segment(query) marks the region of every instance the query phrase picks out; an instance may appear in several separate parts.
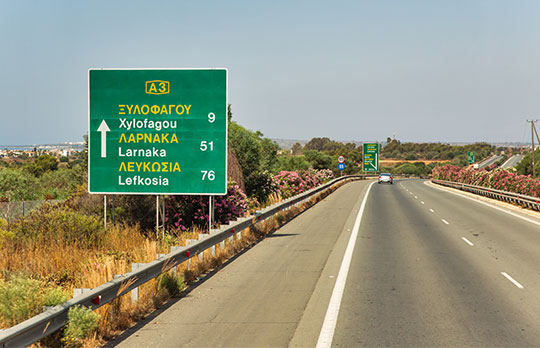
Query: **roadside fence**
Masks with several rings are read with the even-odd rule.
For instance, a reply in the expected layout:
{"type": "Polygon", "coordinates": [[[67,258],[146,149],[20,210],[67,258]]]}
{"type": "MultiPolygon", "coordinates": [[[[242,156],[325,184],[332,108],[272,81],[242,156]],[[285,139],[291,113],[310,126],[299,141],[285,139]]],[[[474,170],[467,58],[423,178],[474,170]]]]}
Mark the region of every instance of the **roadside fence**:
{"type": "Polygon", "coordinates": [[[61,202],[61,200],[33,200],[29,201],[20,201],[4,202],[0,202],[0,218],[6,219],[7,221],[11,221],[23,216],[27,215],[31,211],[39,208],[45,204],[53,204],[61,202]]]}

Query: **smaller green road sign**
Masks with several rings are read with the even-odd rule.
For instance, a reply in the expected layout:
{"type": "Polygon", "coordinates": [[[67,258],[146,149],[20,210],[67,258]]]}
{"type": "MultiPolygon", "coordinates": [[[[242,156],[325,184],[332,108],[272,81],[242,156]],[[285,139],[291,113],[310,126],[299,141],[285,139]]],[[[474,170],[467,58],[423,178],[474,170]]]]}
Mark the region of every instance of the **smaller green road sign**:
{"type": "Polygon", "coordinates": [[[363,172],[379,172],[379,143],[363,143],[363,172]]]}
{"type": "Polygon", "coordinates": [[[469,152],[467,153],[468,163],[471,164],[475,162],[475,152],[469,152]]]}

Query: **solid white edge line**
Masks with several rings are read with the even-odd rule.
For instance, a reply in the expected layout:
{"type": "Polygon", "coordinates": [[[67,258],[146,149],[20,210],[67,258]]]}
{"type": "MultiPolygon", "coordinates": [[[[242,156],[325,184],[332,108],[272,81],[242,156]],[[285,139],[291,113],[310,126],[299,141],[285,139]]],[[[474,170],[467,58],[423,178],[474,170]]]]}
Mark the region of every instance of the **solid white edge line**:
{"type": "Polygon", "coordinates": [[[467,239],[468,238],[462,237],[463,242],[464,241],[471,246],[474,246],[474,244],[467,239]]]}
{"type": "MultiPolygon", "coordinates": [[[[540,226],[540,222],[520,215],[512,212],[503,208],[498,207],[493,205],[493,204],[481,201],[472,197],[469,197],[465,195],[455,192],[443,189],[436,186],[432,186],[433,188],[446,192],[463,197],[478,203],[488,206],[492,208],[508,214],[526,221],[536,225],[540,226]]],[[[424,181],[424,185],[431,186],[429,181],[424,181]]]]}
{"type": "Polygon", "coordinates": [[[525,288],[518,282],[505,272],[501,272],[502,275],[510,281],[517,287],[521,289],[525,288]]]}
{"type": "Polygon", "coordinates": [[[448,226],[449,224],[449,222],[444,219],[441,219],[443,223],[447,224],[448,226]]]}
{"type": "Polygon", "coordinates": [[[342,299],[353,254],[363,214],[369,193],[375,181],[368,188],[361,204],[361,206],[354,224],[353,229],[340,268],[324,320],[316,347],[319,348],[327,348],[331,347],[332,342],[336,326],[342,299]]]}

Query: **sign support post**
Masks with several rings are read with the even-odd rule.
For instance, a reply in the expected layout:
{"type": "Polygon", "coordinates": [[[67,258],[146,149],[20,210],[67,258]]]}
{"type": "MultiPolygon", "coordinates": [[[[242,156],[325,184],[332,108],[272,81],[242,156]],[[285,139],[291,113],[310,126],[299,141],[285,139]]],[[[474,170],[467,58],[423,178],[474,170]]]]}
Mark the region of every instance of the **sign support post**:
{"type": "Polygon", "coordinates": [[[159,213],[160,209],[159,202],[159,195],[156,195],[156,239],[160,238],[159,237],[159,213]]]}
{"type": "Polygon", "coordinates": [[[107,223],[107,195],[104,195],[104,226],[106,229],[107,223]]]}
{"type": "Polygon", "coordinates": [[[211,194],[209,197],[209,225],[208,232],[209,234],[212,227],[213,215],[213,197],[211,194]]]}

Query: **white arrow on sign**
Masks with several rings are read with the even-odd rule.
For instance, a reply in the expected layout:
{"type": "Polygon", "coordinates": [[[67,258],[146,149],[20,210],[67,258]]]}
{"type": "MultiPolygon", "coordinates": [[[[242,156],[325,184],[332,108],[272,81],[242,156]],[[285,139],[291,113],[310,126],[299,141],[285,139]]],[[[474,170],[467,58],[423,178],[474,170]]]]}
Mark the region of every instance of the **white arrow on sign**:
{"type": "MultiPolygon", "coordinates": [[[[374,163],[370,161],[369,164],[376,170],[378,170],[377,166],[373,164],[374,163]]],[[[377,163],[378,154],[375,154],[375,163],[377,163]]]]}
{"type": "Polygon", "coordinates": [[[110,131],[110,129],[107,124],[105,120],[103,120],[98,129],[98,132],[101,132],[101,157],[104,158],[106,157],[106,133],[110,131]]]}

